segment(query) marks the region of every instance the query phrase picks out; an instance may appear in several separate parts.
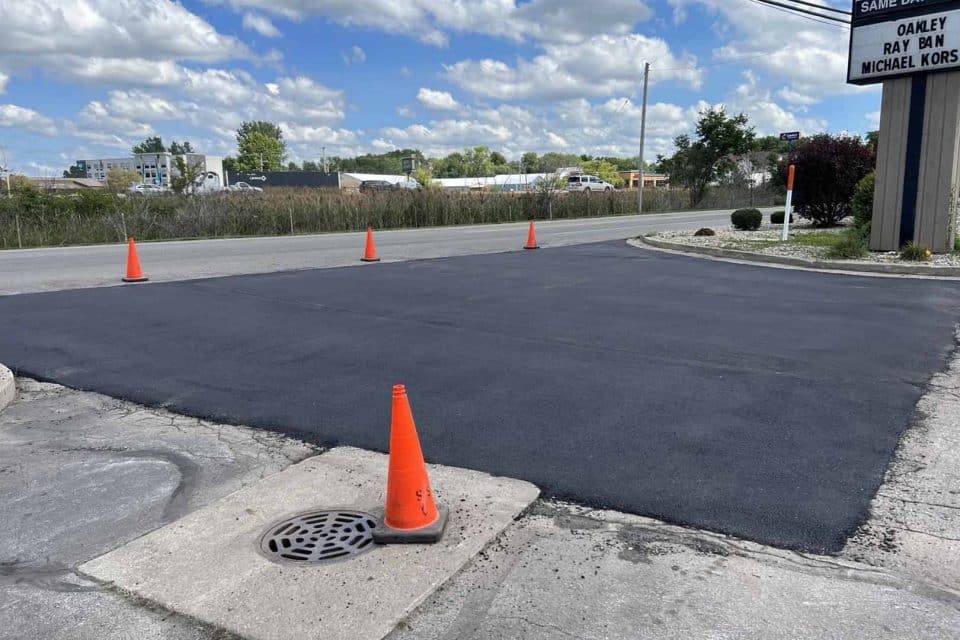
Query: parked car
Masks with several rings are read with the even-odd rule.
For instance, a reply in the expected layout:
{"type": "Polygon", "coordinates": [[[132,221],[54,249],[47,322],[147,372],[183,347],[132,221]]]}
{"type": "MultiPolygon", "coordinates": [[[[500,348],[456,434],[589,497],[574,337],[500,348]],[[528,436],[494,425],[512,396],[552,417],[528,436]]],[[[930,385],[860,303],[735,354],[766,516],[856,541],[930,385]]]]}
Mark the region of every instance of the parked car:
{"type": "Polygon", "coordinates": [[[359,191],[362,193],[382,191],[387,191],[395,188],[393,184],[385,180],[369,180],[365,181],[362,181],[359,186],[359,191]]]}
{"type": "Polygon", "coordinates": [[[128,189],[128,192],[132,195],[160,195],[169,191],[167,188],[159,185],[148,183],[139,183],[131,185],[128,189]]]}
{"type": "Polygon", "coordinates": [[[567,177],[567,191],[572,192],[582,192],[586,193],[597,192],[608,192],[614,190],[614,186],[595,176],[589,175],[577,175],[567,177]]]}
{"type": "Polygon", "coordinates": [[[246,182],[237,182],[230,185],[226,188],[230,191],[240,191],[261,192],[264,190],[260,187],[254,186],[246,182]]]}
{"type": "Polygon", "coordinates": [[[421,186],[419,182],[415,180],[411,179],[403,180],[396,183],[394,186],[395,189],[404,190],[417,190],[421,188],[421,186]]]}

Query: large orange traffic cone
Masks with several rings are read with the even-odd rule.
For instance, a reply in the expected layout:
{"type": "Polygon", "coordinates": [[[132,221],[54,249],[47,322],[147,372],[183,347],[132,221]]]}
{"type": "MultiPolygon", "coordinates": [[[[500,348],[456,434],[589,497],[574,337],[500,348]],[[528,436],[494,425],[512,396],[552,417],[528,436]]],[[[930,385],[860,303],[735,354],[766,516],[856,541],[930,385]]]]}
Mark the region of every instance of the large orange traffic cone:
{"type": "Polygon", "coordinates": [[[539,248],[536,237],[535,223],[531,220],[529,227],[528,234],[528,238],[524,249],[537,249],[539,248]]]}
{"type": "Polygon", "coordinates": [[[380,261],[380,259],[377,255],[374,239],[372,228],[368,227],[367,231],[365,251],[361,260],[367,262],[373,262],[380,261]]]}
{"type": "Polygon", "coordinates": [[[404,385],[394,385],[393,390],[389,463],[385,512],[373,532],[373,539],[379,544],[398,543],[430,543],[438,541],[442,536],[448,516],[447,510],[435,504],[414,421],[404,385]]]}
{"type": "Polygon", "coordinates": [[[141,282],[149,280],[143,274],[138,256],[135,239],[131,236],[128,240],[128,246],[127,269],[126,276],[122,278],[122,282],[141,282]]]}

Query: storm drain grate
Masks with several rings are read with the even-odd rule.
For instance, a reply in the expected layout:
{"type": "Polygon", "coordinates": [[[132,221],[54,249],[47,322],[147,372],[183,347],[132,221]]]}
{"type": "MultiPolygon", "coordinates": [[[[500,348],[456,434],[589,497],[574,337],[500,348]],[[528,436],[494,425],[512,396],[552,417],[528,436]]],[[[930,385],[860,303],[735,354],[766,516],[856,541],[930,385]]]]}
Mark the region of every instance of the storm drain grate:
{"type": "Polygon", "coordinates": [[[376,519],[368,513],[346,510],[321,510],[299,515],[272,526],[260,539],[260,548],[262,553],[272,560],[285,560],[303,563],[316,563],[343,558],[366,551],[373,546],[372,532],[376,525],[376,519]]]}

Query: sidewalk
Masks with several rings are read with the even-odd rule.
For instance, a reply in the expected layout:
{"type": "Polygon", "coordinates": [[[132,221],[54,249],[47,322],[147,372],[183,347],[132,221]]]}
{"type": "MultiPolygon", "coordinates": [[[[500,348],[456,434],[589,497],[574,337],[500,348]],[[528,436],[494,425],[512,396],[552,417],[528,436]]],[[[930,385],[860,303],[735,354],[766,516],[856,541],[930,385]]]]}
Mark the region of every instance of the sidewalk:
{"type": "MultiPolygon", "coordinates": [[[[396,628],[392,640],[474,638],[960,638],[960,364],[955,360],[950,370],[936,377],[919,407],[916,426],[906,435],[874,506],[874,516],[850,542],[840,557],[815,557],[612,511],[597,511],[573,504],[540,500],[396,628]]],[[[231,638],[214,627],[78,577],[74,567],[245,488],[256,489],[261,480],[319,452],[305,444],[243,427],[216,425],[91,394],[19,378],[20,396],[0,417],[0,638],[174,638],[231,638]]],[[[301,629],[296,637],[310,637],[310,629],[301,629]]]]}

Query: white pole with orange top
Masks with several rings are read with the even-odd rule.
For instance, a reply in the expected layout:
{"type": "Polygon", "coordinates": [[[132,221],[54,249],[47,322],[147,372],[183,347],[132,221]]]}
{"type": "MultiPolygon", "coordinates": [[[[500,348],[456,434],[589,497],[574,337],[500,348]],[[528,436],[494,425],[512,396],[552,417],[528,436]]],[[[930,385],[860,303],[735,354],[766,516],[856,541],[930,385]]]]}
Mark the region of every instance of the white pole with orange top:
{"type": "Polygon", "coordinates": [[[795,165],[791,164],[788,169],[787,190],[783,223],[782,232],[782,241],[787,241],[789,233],[789,226],[792,213],[792,200],[795,172],[795,165]]]}

